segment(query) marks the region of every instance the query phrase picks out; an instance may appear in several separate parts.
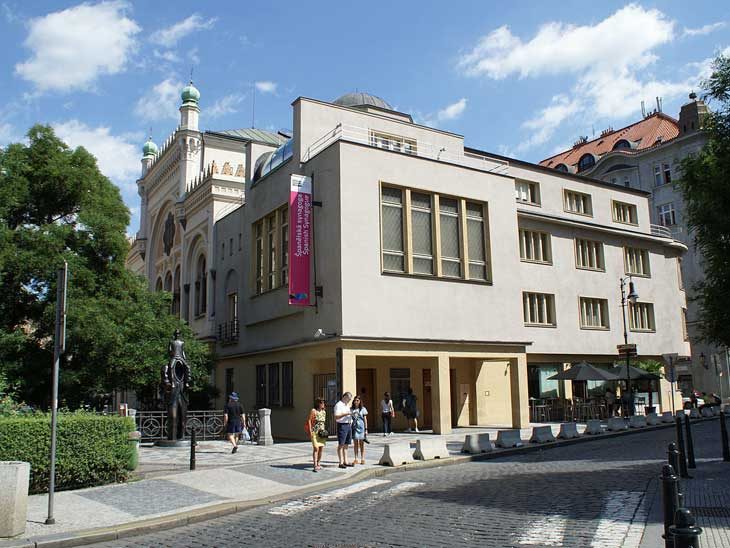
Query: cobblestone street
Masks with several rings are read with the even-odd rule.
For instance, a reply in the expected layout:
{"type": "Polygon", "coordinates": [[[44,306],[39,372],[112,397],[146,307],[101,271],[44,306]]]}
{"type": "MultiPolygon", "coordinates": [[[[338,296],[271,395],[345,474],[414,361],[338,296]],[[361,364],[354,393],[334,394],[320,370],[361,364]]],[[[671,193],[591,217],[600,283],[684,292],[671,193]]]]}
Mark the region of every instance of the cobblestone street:
{"type": "MultiPolygon", "coordinates": [[[[639,547],[657,487],[657,481],[667,444],[675,434],[671,428],[596,442],[580,444],[489,461],[468,463],[409,472],[401,472],[304,497],[193,525],[98,545],[103,546],[168,546],[173,547],[272,546],[522,546],[639,547]]],[[[717,421],[696,425],[695,442],[699,471],[707,460],[719,458],[717,421]]],[[[724,481],[728,472],[721,472],[724,481]]]]}

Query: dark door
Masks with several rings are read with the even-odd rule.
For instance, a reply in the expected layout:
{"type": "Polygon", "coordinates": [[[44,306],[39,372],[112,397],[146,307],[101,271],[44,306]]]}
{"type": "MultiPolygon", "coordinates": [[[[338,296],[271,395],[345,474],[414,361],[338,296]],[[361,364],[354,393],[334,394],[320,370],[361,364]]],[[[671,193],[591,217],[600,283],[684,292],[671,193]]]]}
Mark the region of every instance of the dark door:
{"type": "Polygon", "coordinates": [[[379,412],[376,406],[377,402],[375,392],[375,369],[358,369],[356,372],[356,384],[358,393],[362,400],[363,404],[368,411],[368,427],[380,424],[379,412]]]}
{"type": "Polygon", "coordinates": [[[431,369],[423,369],[422,373],[423,383],[422,392],[423,396],[422,409],[422,413],[419,422],[419,426],[421,426],[425,429],[432,429],[432,392],[431,369]]]}

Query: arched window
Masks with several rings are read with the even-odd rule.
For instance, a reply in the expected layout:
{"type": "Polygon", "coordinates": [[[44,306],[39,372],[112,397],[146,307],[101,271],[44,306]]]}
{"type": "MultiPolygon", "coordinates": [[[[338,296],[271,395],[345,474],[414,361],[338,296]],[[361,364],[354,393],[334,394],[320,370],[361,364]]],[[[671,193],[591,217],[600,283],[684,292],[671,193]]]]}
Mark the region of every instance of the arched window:
{"type": "Polygon", "coordinates": [[[569,170],[567,166],[563,163],[559,164],[555,167],[555,170],[562,172],[566,172],[566,174],[569,170]]]}
{"type": "Polygon", "coordinates": [[[578,163],[578,172],[583,171],[592,167],[595,165],[595,155],[588,153],[583,155],[580,159],[578,163]]]}
{"type": "Polygon", "coordinates": [[[160,277],[158,277],[155,285],[155,289],[156,291],[160,291],[163,289],[163,285],[162,278],[160,277]]]}
{"type": "Polygon", "coordinates": [[[631,149],[631,144],[628,140],[624,139],[620,139],[622,140],[617,141],[613,147],[613,150],[627,149],[631,149]]]}
{"type": "Polygon", "coordinates": [[[164,290],[168,292],[172,292],[172,276],[170,272],[168,271],[165,277],[164,286],[164,290]]]}
{"type": "Polygon", "coordinates": [[[207,313],[207,270],[206,259],[204,255],[201,255],[198,260],[197,264],[195,285],[196,291],[195,300],[196,298],[196,315],[201,315],[207,313]]]}
{"type": "Polygon", "coordinates": [[[181,292],[180,279],[181,274],[180,270],[180,266],[178,265],[175,270],[173,281],[173,291],[172,310],[172,314],[179,317],[181,308],[180,307],[181,292]]]}

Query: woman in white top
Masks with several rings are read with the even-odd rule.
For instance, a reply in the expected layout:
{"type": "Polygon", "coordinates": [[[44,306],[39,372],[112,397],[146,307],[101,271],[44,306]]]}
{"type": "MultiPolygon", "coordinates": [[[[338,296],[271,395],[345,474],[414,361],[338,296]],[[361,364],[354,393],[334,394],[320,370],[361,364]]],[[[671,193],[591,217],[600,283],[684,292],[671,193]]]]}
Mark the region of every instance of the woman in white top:
{"type": "Polygon", "coordinates": [[[383,436],[387,436],[392,434],[391,422],[393,417],[395,416],[395,412],[392,400],[389,392],[385,392],[384,398],[380,403],[381,407],[381,411],[383,423],[383,436]]]}

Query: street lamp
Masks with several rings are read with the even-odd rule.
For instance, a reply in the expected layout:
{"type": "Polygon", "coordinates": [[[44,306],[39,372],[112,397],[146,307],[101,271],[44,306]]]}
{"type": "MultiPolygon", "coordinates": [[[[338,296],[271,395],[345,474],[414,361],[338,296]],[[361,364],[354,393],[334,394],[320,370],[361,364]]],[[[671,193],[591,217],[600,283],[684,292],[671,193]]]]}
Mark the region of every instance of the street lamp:
{"type": "MultiPolygon", "coordinates": [[[[631,276],[620,278],[621,302],[623,321],[623,328],[624,344],[628,345],[627,338],[626,308],[628,302],[635,304],[638,299],[638,294],[635,289],[631,276]],[[628,295],[626,295],[626,286],[628,282],[628,295]]],[[[630,368],[630,351],[626,348],[627,387],[628,399],[628,412],[629,416],[633,415],[633,397],[631,385],[630,368]]]]}

